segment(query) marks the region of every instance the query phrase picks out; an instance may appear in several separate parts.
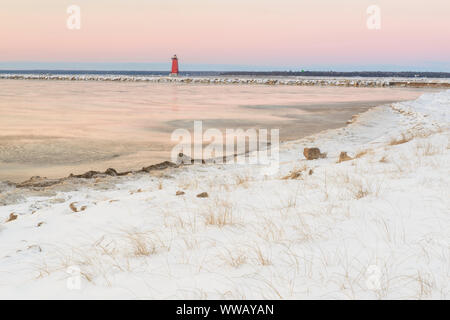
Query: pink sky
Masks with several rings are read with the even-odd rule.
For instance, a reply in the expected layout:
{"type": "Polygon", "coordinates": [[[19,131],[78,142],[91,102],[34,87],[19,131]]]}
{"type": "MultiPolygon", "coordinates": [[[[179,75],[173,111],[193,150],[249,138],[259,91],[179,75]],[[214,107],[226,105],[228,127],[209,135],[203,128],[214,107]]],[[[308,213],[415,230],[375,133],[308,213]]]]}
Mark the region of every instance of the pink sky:
{"type": "Polygon", "coordinates": [[[285,66],[291,65],[334,64],[358,65],[365,64],[417,64],[431,62],[450,62],[450,1],[446,0],[339,0],[126,0],[2,0],[0,6],[0,61],[119,62],[165,62],[175,52],[186,62],[193,64],[229,64],[285,66]],[[66,10],[71,3],[81,7],[81,30],[69,30],[66,26],[67,15],[66,10]],[[381,8],[381,30],[368,30],[366,8],[376,3],[381,8]]]}

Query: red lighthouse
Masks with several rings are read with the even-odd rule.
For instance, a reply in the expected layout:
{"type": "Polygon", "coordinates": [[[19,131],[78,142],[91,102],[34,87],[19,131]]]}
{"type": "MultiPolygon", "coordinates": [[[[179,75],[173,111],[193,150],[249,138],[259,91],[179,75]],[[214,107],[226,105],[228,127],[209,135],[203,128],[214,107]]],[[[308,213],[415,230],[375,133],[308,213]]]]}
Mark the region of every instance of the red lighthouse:
{"type": "Polygon", "coordinates": [[[179,74],[178,59],[176,55],[175,54],[172,58],[172,67],[171,74],[169,75],[173,76],[177,76],[179,74]]]}

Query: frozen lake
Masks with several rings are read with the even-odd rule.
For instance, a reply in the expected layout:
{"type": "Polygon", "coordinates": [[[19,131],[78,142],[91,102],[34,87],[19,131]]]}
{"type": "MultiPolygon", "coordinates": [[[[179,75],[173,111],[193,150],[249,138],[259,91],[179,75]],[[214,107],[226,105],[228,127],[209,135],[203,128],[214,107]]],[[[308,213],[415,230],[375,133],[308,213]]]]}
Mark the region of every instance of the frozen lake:
{"type": "Polygon", "coordinates": [[[23,181],[33,176],[60,177],[92,170],[103,171],[111,166],[119,171],[136,169],[169,159],[174,142],[170,140],[172,131],[178,128],[193,129],[193,120],[202,120],[204,129],[215,128],[222,130],[226,128],[280,128],[280,140],[294,140],[330,128],[343,126],[355,114],[377,105],[395,101],[416,99],[424,90],[405,88],[373,88],[237,85],[165,84],[86,81],[0,80],[0,180],[23,181]]]}

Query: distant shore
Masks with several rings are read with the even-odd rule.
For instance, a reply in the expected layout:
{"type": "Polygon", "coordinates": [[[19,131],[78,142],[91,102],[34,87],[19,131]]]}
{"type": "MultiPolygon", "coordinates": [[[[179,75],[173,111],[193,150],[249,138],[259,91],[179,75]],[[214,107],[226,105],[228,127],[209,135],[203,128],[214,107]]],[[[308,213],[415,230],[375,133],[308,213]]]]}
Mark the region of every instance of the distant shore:
{"type": "Polygon", "coordinates": [[[317,76],[270,76],[270,77],[250,75],[234,76],[184,76],[144,75],[134,74],[98,72],[88,73],[78,73],[70,74],[50,71],[47,73],[19,73],[15,72],[7,73],[0,73],[0,79],[25,80],[49,80],[72,81],[105,81],[128,82],[172,83],[189,84],[232,84],[281,85],[304,86],[327,86],[350,87],[398,87],[421,88],[450,88],[450,78],[437,78],[415,77],[411,78],[395,77],[358,77],[354,76],[345,78],[338,76],[331,77],[327,76],[315,77],[317,76]]]}
{"type": "MultiPolygon", "coordinates": [[[[348,72],[326,71],[180,71],[179,75],[186,77],[212,76],[239,77],[329,77],[337,77],[352,78],[356,77],[369,78],[431,78],[450,79],[450,72],[434,72],[412,71],[392,72],[394,71],[352,71],[348,72]]],[[[65,75],[83,74],[88,75],[96,74],[97,75],[120,75],[143,76],[169,76],[169,71],[150,71],[128,70],[73,70],[67,69],[55,70],[43,69],[28,69],[16,70],[10,69],[8,70],[0,70],[0,74],[42,74],[65,75]]]]}

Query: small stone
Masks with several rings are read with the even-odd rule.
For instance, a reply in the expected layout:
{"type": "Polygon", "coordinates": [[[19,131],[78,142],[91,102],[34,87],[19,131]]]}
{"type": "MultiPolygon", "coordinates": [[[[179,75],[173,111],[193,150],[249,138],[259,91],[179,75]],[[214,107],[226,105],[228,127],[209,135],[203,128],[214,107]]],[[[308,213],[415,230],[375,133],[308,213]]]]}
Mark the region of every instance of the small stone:
{"type": "Polygon", "coordinates": [[[199,198],[208,198],[209,196],[207,192],[203,192],[199,194],[196,196],[199,198]]]}
{"type": "Polygon", "coordinates": [[[307,160],[313,160],[326,157],[326,153],[321,153],[319,148],[304,148],[303,154],[307,160]]]}
{"type": "Polygon", "coordinates": [[[75,204],[77,203],[71,203],[69,206],[72,211],[74,212],[78,212],[78,209],[77,209],[75,204]]]}
{"type": "Polygon", "coordinates": [[[9,222],[16,220],[18,217],[19,216],[14,213],[12,213],[8,216],[10,217],[5,221],[6,223],[9,222]]]}
{"type": "Polygon", "coordinates": [[[346,152],[341,152],[339,156],[338,164],[339,163],[345,161],[353,160],[354,159],[347,155],[347,152],[346,152]]]}
{"type": "Polygon", "coordinates": [[[176,194],[176,196],[184,195],[186,193],[182,191],[177,191],[176,194]]]}
{"type": "Polygon", "coordinates": [[[69,205],[70,209],[74,212],[81,212],[86,210],[87,209],[87,205],[86,207],[85,205],[80,207],[80,209],[77,208],[77,202],[74,202],[69,205]]]}
{"type": "Polygon", "coordinates": [[[118,174],[119,173],[115,170],[116,169],[110,168],[106,170],[105,173],[106,175],[113,176],[117,176],[118,174]]]}
{"type": "Polygon", "coordinates": [[[45,222],[41,221],[43,222],[39,222],[37,225],[37,227],[41,227],[45,222]]]}

